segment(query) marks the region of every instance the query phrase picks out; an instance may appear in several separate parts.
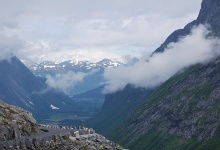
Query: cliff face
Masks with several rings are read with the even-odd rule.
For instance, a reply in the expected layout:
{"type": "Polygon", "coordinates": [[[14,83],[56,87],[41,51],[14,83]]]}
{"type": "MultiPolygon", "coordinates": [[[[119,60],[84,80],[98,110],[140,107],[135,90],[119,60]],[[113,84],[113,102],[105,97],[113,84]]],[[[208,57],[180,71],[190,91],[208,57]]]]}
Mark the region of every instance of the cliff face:
{"type": "Polygon", "coordinates": [[[217,149],[220,145],[214,141],[220,139],[219,135],[220,119],[220,86],[220,60],[218,59],[206,65],[197,65],[191,67],[184,72],[176,75],[171,78],[166,82],[149,98],[145,102],[132,116],[111,135],[111,138],[127,146],[132,149],[149,149],[153,148],[158,149],[164,148],[165,149],[182,149],[186,148],[191,149],[196,149],[198,148],[205,149],[209,146],[213,146],[213,149],[217,149]]]}
{"type": "Polygon", "coordinates": [[[199,14],[197,20],[200,23],[207,23],[205,22],[211,23],[212,20],[215,19],[219,20],[220,5],[220,1],[216,0],[203,0],[201,7],[200,13],[199,14]]]}
{"type": "Polygon", "coordinates": [[[41,133],[41,132],[38,128],[38,124],[37,126],[36,121],[33,117],[31,113],[22,109],[21,108],[10,105],[7,104],[1,101],[0,102],[0,141],[4,141],[13,140],[21,138],[21,136],[29,136],[35,134],[41,133]]]}
{"type": "MultiPolygon", "coordinates": [[[[163,149],[167,150],[178,149],[189,149],[193,150],[198,149],[207,149],[214,150],[220,148],[219,140],[220,140],[220,81],[220,58],[219,58],[206,64],[199,64],[188,68],[172,77],[158,88],[150,97],[145,99],[145,101],[135,112],[132,116],[128,119],[110,135],[111,139],[117,141],[122,144],[131,149],[145,150],[152,149],[158,150],[163,149]]],[[[180,36],[186,35],[190,33],[190,29],[195,25],[202,24],[209,24],[212,36],[213,35],[220,37],[220,1],[216,0],[203,0],[201,10],[197,19],[187,25],[184,29],[178,30],[171,34],[163,44],[154,52],[163,52],[165,47],[171,42],[176,42],[180,36]]]]}
{"type": "Polygon", "coordinates": [[[203,0],[202,2],[200,11],[198,16],[196,20],[193,21],[186,25],[183,29],[179,29],[175,31],[171,34],[168,37],[162,45],[156,49],[154,53],[161,52],[163,52],[168,45],[169,44],[172,42],[174,42],[176,43],[180,37],[188,35],[193,27],[198,25],[201,24],[206,24],[210,26],[210,30],[212,31],[212,35],[220,37],[220,1],[218,0],[203,0]]]}

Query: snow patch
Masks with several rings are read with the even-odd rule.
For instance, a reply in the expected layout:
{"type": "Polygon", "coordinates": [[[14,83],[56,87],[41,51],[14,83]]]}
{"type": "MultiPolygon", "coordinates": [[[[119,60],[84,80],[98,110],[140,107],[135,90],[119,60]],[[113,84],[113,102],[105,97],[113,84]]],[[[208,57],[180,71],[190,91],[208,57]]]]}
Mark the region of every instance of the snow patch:
{"type": "Polygon", "coordinates": [[[46,66],[45,64],[44,68],[55,68],[55,66],[46,66]]]}
{"type": "Polygon", "coordinates": [[[51,104],[50,106],[52,110],[53,108],[55,110],[56,108],[56,110],[60,108],[54,106],[54,105],[51,104]]]}
{"type": "Polygon", "coordinates": [[[35,105],[30,101],[28,102],[33,105],[35,105]]]}

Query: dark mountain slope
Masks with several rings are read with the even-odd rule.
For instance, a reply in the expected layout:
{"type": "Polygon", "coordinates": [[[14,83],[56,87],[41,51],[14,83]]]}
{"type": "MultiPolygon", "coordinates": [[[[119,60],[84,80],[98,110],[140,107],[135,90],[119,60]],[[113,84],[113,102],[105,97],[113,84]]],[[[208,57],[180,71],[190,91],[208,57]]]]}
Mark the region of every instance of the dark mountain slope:
{"type": "Polygon", "coordinates": [[[220,1],[218,0],[203,0],[200,12],[197,18],[197,19],[186,25],[183,29],[179,29],[173,32],[165,41],[160,47],[156,49],[154,53],[161,52],[163,52],[168,45],[172,42],[177,42],[180,37],[185,36],[189,34],[193,26],[195,26],[201,24],[206,24],[210,25],[212,31],[212,35],[218,36],[219,38],[220,34],[220,1]]]}
{"type": "Polygon", "coordinates": [[[51,89],[48,89],[45,83],[42,79],[38,78],[31,73],[21,62],[17,57],[13,57],[9,60],[1,60],[0,63],[0,99],[7,103],[21,107],[32,112],[39,119],[38,115],[43,115],[54,112],[58,112],[69,111],[73,109],[73,103],[69,97],[62,93],[51,89]],[[55,110],[53,106],[60,108],[55,110]]]}
{"type": "Polygon", "coordinates": [[[79,99],[92,99],[103,100],[105,96],[104,95],[103,91],[105,86],[104,85],[99,87],[98,87],[94,89],[90,90],[80,94],[75,95],[71,98],[76,99],[76,98],[79,99]]]}
{"type": "Polygon", "coordinates": [[[166,82],[149,98],[145,102],[131,117],[116,130],[113,133],[110,137],[116,141],[127,146],[131,149],[142,149],[146,150],[157,149],[168,149],[166,150],[175,149],[218,149],[220,146],[219,141],[217,144],[215,140],[220,140],[220,96],[220,61],[218,58],[217,60],[206,65],[198,65],[191,67],[184,72],[176,75],[171,78],[166,82]]]}
{"type": "MultiPolygon", "coordinates": [[[[145,150],[152,149],[159,150],[163,149],[167,150],[178,149],[189,149],[193,150],[197,149],[212,150],[219,149],[220,145],[218,141],[220,140],[220,87],[219,89],[220,81],[220,60],[219,58],[207,64],[199,64],[186,69],[186,70],[177,74],[172,77],[156,90],[153,95],[146,99],[144,103],[135,111],[129,119],[128,119],[110,135],[110,138],[126,146],[131,149],[145,150]]],[[[203,0],[201,10],[198,19],[189,24],[182,30],[178,30],[171,34],[161,47],[160,47],[154,52],[163,52],[165,47],[171,42],[176,42],[180,36],[185,36],[193,25],[204,24],[208,23],[211,28],[211,34],[220,37],[220,1],[216,0],[203,0]]]]}
{"type": "Polygon", "coordinates": [[[93,128],[99,133],[106,135],[108,135],[112,130],[129,117],[140,104],[144,99],[146,97],[150,95],[153,91],[154,90],[148,90],[140,88],[135,88],[131,85],[127,85],[124,89],[123,91],[119,91],[115,93],[111,94],[107,94],[105,98],[105,101],[101,110],[97,115],[90,120],[89,120],[87,124],[93,128]]]}

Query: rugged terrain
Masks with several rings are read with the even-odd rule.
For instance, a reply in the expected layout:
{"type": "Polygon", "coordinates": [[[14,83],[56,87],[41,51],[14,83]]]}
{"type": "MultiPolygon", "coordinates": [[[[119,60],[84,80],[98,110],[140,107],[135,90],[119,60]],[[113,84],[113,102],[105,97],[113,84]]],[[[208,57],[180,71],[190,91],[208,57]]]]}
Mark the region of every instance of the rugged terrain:
{"type": "Polygon", "coordinates": [[[74,103],[68,96],[61,92],[53,89],[48,88],[44,80],[35,76],[17,57],[13,56],[10,60],[1,60],[0,63],[0,99],[9,104],[13,105],[18,106],[24,109],[32,112],[37,118],[37,119],[41,119],[47,114],[58,112],[72,111],[74,107],[74,103]]]}
{"type": "Polygon", "coordinates": [[[220,105],[219,101],[220,97],[219,89],[220,79],[220,62],[218,58],[216,61],[205,65],[199,65],[193,66],[186,70],[185,72],[177,74],[164,83],[151,97],[145,100],[144,104],[124,123],[111,135],[111,138],[124,144],[131,149],[175,149],[195,149],[199,148],[204,149],[210,148],[215,149],[219,148],[219,144],[214,141],[219,140],[220,109],[220,105]]]}
{"type": "Polygon", "coordinates": [[[38,128],[38,126],[35,119],[33,117],[31,113],[22,109],[21,108],[10,105],[7,104],[1,101],[0,102],[0,141],[5,141],[17,139],[21,138],[23,136],[30,136],[34,134],[38,134],[42,132],[38,128]]]}
{"type": "Polygon", "coordinates": [[[64,126],[63,125],[61,129],[58,125],[43,125],[39,126],[36,121],[33,117],[31,113],[22,109],[18,107],[12,106],[0,101],[0,149],[3,150],[21,149],[19,150],[28,149],[34,150],[37,149],[43,149],[48,150],[52,149],[59,150],[63,149],[76,150],[88,150],[86,149],[93,150],[101,149],[118,150],[122,150],[124,149],[117,144],[110,141],[104,137],[96,133],[91,129],[81,127],[78,129],[70,127],[64,126]]]}
{"type": "MultiPolygon", "coordinates": [[[[220,105],[219,101],[220,97],[219,89],[220,79],[220,58],[216,59],[204,64],[198,64],[182,70],[159,87],[150,97],[145,99],[144,103],[122,124],[109,136],[113,140],[117,141],[122,144],[131,149],[146,150],[150,149],[161,150],[183,149],[196,150],[194,149],[214,150],[220,148],[219,139],[220,141],[220,105]]],[[[167,45],[171,42],[177,42],[179,37],[189,34],[192,27],[199,24],[208,24],[212,35],[220,37],[220,1],[216,0],[203,0],[201,9],[198,18],[189,24],[183,29],[178,30],[171,34],[167,39],[154,53],[163,52],[167,45]]]]}
{"type": "Polygon", "coordinates": [[[168,37],[162,45],[156,49],[154,53],[163,52],[169,44],[173,42],[177,42],[179,39],[180,38],[189,34],[190,34],[192,28],[197,25],[202,24],[209,26],[209,27],[212,32],[211,34],[215,36],[220,37],[220,14],[219,16],[220,8],[220,1],[218,0],[203,0],[200,12],[196,20],[193,21],[186,25],[183,29],[179,29],[175,31],[171,34],[168,37]]]}

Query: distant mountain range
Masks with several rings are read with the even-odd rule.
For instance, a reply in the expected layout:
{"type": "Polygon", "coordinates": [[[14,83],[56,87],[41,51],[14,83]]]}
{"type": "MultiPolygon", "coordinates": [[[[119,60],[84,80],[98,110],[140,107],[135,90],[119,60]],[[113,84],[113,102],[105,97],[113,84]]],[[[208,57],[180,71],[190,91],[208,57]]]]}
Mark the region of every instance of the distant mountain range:
{"type": "Polygon", "coordinates": [[[88,73],[95,70],[95,72],[94,73],[89,75],[84,78],[84,81],[79,84],[75,85],[75,87],[74,88],[69,90],[66,94],[70,95],[68,96],[73,96],[77,94],[83,93],[101,86],[105,84],[105,80],[103,76],[103,75],[105,68],[115,68],[125,64],[122,63],[122,62],[110,60],[111,59],[104,59],[100,61],[95,63],[87,61],[70,60],[59,63],[57,63],[49,61],[45,61],[38,64],[32,62],[24,61],[23,61],[26,66],[37,76],[42,77],[46,77],[46,75],[49,75],[54,76],[58,74],[64,74],[70,71],[77,73],[78,72],[88,73]]]}
{"type": "Polygon", "coordinates": [[[87,61],[80,61],[76,60],[72,59],[74,60],[68,60],[60,63],[56,63],[51,61],[45,61],[38,64],[34,63],[34,64],[27,63],[29,62],[24,62],[26,66],[32,70],[35,75],[40,76],[45,76],[45,74],[64,73],[69,72],[67,71],[79,72],[83,72],[85,73],[95,69],[112,68],[118,67],[119,66],[124,64],[118,61],[114,61],[109,59],[104,59],[100,61],[95,63],[87,61]]]}

